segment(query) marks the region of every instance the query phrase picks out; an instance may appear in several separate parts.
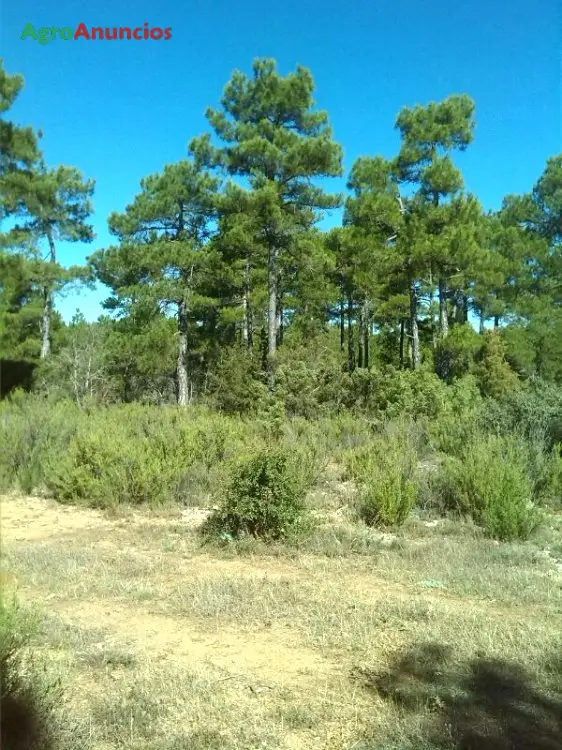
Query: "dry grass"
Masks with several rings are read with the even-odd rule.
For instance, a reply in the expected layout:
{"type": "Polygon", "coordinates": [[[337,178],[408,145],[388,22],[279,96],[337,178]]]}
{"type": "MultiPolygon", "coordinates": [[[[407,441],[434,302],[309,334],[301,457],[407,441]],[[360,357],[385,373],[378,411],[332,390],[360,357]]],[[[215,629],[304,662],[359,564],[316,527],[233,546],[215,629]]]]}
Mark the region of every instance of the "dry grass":
{"type": "Polygon", "coordinates": [[[555,660],[562,628],[562,531],[559,519],[531,543],[501,546],[480,537],[473,527],[412,523],[398,535],[381,535],[351,523],[345,511],[346,492],[334,499],[333,484],[325,489],[332,519],[299,549],[246,544],[234,550],[201,546],[192,519],[170,511],[161,516],[130,512],[114,517],[36,499],[6,498],[2,505],[3,569],[16,577],[19,600],[40,607],[44,621],[35,645],[66,685],[77,748],[144,750],[280,749],[397,750],[444,747],[529,748],[544,750],[562,746],[562,728],[555,724],[562,674],[555,660]],[[511,691],[514,705],[497,708],[492,695],[511,691]],[[488,665],[488,694],[477,677],[488,665]],[[527,668],[530,674],[513,673],[515,661],[527,668]],[[524,744],[525,729],[533,735],[533,744],[524,744]],[[475,718],[468,727],[461,715],[475,718]]]}

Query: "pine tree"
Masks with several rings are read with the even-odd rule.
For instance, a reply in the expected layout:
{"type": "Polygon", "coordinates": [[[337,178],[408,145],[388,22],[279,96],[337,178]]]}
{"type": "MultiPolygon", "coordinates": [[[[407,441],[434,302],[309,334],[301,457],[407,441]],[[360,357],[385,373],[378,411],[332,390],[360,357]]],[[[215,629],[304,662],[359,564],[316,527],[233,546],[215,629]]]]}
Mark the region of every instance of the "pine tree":
{"type": "MultiPolygon", "coordinates": [[[[40,134],[36,134],[32,128],[18,126],[3,118],[0,122],[0,220],[10,213],[11,201],[10,179],[14,174],[25,172],[37,165],[41,157],[38,145],[40,134]]],[[[22,75],[10,75],[5,71],[2,59],[0,59],[0,113],[4,117],[13,105],[25,84],[22,75]]]]}
{"type": "Polygon", "coordinates": [[[324,210],[339,206],[340,197],[327,194],[312,182],[314,178],[339,176],[342,172],[342,149],[333,140],[326,112],[315,110],[313,97],[314,83],[311,72],[300,66],[285,78],[278,74],[274,60],[265,59],[254,62],[252,78],[237,70],[223,92],[222,109],[208,109],[207,116],[214,131],[224,145],[214,148],[208,135],[194,141],[192,148],[197,157],[207,164],[222,167],[230,176],[239,178],[250,187],[251,210],[257,230],[257,245],[265,251],[266,258],[258,257],[255,262],[267,271],[268,371],[269,385],[272,390],[275,384],[275,360],[286,289],[282,285],[282,273],[288,256],[294,253],[301,236],[318,222],[324,210]]]}
{"type": "Polygon", "coordinates": [[[87,222],[92,210],[91,198],[94,190],[94,181],[84,179],[79,170],[73,167],[61,166],[55,169],[47,169],[43,164],[27,172],[11,173],[8,204],[16,219],[16,225],[5,235],[5,244],[12,247],[33,246],[36,255],[44,242],[48,248],[44,257],[42,286],[43,302],[41,358],[47,358],[51,349],[51,327],[53,312],[54,294],[67,282],[75,278],[76,274],[71,270],[67,271],[57,263],[57,241],[89,242],[95,237],[92,228],[87,222]]]}
{"type": "MultiPolygon", "coordinates": [[[[372,321],[383,318],[383,306],[404,289],[404,283],[392,286],[404,270],[403,264],[397,255],[399,243],[405,231],[404,205],[394,176],[392,163],[380,157],[373,158],[361,157],[353,166],[348,183],[352,195],[346,202],[344,224],[347,231],[341,244],[340,261],[342,288],[347,299],[348,311],[352,317],[355,297],[358,316],[358,367],[369,367],[369,336],[372,321]]],[[[353,339],[350,330],[348,366],[351,368],[355,360],[353,339]]]]}
{"type": "Polygon", "coordinates": [[[423,230],[429,284],[437,283],[439,307],[439,330],[441,338],[447,336],[449,328],[450,277],[459,272],[459,261],[454,251],[466,243],[467,224],[473,222],[471,201],[459,197],[464,183],[461,173],[454,165],[450,155],[453,150],[465,150],[473,139],[475,104],[467,95],[454,95],[438,103],[432,103],[425,107],[403,108],[397,119],[396,126],[401,133],[402,145],[396,163],[399,182],[414,188],[415,192],[409,203],[419,216],[418,228],[423,230]]]}
{"type": "Polygon", "coordinates": [[[3,358],[14,360],[31,360],[37,358],[40,350],[40,331],[42,312],[42,297],[38,279],[38,263],[24,253],[9,253],[0,251],[0,351],[3,358]]]}
{"type": "Polygon", "coordinates": [[[109,220],[110,230],[119,239],[120,245],[97,252],[89,260],[98,278],[112,289],[114,296],[110,306],[129,310],[140,304],[153,310],[155,314],[172,309],[177,320],[177,401],[180,406],[186,406],[191,397],[193,387],[189,371],[189,357],[200,308],[214,301],[205,296],[205,280],[210,271],[213,258],[213,249],[209,242],[215,210],[215,195],[219,182],[188,160],[166,166],[163,172],[143,179],[141,183],[141,191],[122,214],[113,213],[109,220]]]}

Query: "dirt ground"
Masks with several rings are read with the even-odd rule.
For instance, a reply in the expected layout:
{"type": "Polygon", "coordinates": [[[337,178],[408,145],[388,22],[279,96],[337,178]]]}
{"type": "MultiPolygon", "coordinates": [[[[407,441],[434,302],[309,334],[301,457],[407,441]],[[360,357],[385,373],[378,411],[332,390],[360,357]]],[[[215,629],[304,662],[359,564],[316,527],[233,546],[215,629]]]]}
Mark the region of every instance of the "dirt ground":
{"type": "Polygon", "coordinates": [[[418,638],[463,639],[471,649],[493,644],[495,651],[517,653],[535,638],[548,641],[561,623],[562,589],[555,581],[556,570],[545,558],[534,571],[521,561],[507,579],[497,564],[497,547],[488,543],[473,554],[468,543],[452,540],[442,542],[433,527],[422,533],[430,535],[393,546],[383,542],[377,555],[309,551],[239,556],[201,547],[194,529],[206,515],[198,509],[161,516],[134,511],[112,518],[100,511],[60,505],[47,499],[14,496],[1,499],[1,532],[4,587],[15,588],[20,601],[41,608],[49,623],[42,634],[41,648],[60,668],[73,711],[82,723],[84,747],[100,750],[111,747],[145,748],[163,733],[172,740],[162,748],[353,748],[365,736],[391,737],[396,713],[352,678],[358,667],[383,668],[393,654],[418,638]],[[476,553],[490,555],[488,571],[473,566],[476,553]],[[137,706],[146,704],[150,722],[143,713],[131,729],[137,706]],[[527,597],[514,594],[519,585],[527,597]]]}

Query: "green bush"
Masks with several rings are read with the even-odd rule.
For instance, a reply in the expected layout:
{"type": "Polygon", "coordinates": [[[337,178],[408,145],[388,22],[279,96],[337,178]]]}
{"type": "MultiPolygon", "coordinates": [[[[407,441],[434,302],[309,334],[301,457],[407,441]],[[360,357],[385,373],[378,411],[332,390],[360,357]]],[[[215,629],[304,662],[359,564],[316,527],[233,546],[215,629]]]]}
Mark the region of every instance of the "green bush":
{"type": "Polygon", "coordinates": [[[484,416],[486,424],[492,429],[503,434],[508,434],[516,431],[533,441],[540,440],[545,442],[548,449],[552,448],[556,443],[562,443],[562,387],[537,378],[528,381],[524,387],[504,394],[500,400],[488,400],[484,416]]]}
{"type": "Polygon", "coordinates": [[[305,500],[306,487],[303,483],[291,455],[282,450],[266,449],[235,467],[228,483],[219,509],[210,519],[204,529],[204,533],[216,535],[225,539],[249,535],[267,540],[279,539],[295,533],[305,520],[305,500]]]}
{"type": "Polygon", "coordinates": [[[533,441],[525,438],[519,437],[518,441],[521,447],[521,452],[525,459],[527,472],[532,484],[532,492],[534,500],[537,505],[549,506],[553,508],[560,508],[562,504],[562,445],[556,445],[549,451],[543,440],[538,439],[533,441]]]}
{"type": "Polygon", "coordinates": [[[72,401],[59,402],[43,397],[17,392],[0,405],[0,431],[2,435],[2,449],[0,453],[0,487],[5,489],[16,488],[27,494],[42,487],[44,483],[44,462],[48,452],[62,456],[76,429],[82,413],[72,401]]]}
{"type": "Polygon", "coordinates": [[[277,363],[277,397],[282,400],[289,415],[313,419],[319,418],[331,412],[337,412],[341,406],[343,387],[346,377],[344,370],[344,359],[339,346],[335,346],[331,336],[326,334],[318,335],[303,340],[301,335],[295,334],[288,337],[283,346],[279,347],[277,363]]]}
{"type": "Polygon", "coordinates": [[[478,362],[474,368],[474,372],[479,384],[482,394],[494,398],[501,398],[521,388],[521,382],[510,366],[506,358],[507,348],[504,340],[499,331],[487,331],[484,336],[484,342],[477,357],[478,362]]]}
{"type": "Polygon", "coordinates": [[[378,418],[391,419],[409,417],[415,419],[422,417],[433,418],[440,413],[447,400],[447,386],[433,373],[425,369],[416,372],[398,370],[391,366],[381,368],[359,369],[350,374],[343,399],[346,406],[378,418]]]}
{"type": "Polygon", "coordinates": [[[447,383],[451,384],[457,379],[465,376],[473,370],[475,357],[481,345],[481,338],[469,323],[461,325],[454,326],[447,337],[439,341],[434,356],[434,365],[436,374],[447,383]]]}
{"type": "Polygon", "coordinates": [[[448,397],[445,406],[441,412],[430,424],[429,430],[431,442],[434,450],[454,456],[461,456],[464,452],[467,442],[480,436],[482,429],[482,416],[485,406],[485,402],[481,395],[475,377],[468,375],[455,381],[448,389],[448,397]]]}
{"type": "Polygon", "coordinates": [[[253,414],[267,401],[268,391],[257,350],[257,346],[251,353],[243,346],[232,346],[224,349],[221,357],[212,371],[208,386],[208,397],[213,406],[226,414],[253,414]]]}
{"type": "Polygon", "coordinates": [[[527,462],[519,444],[514,439],[495,436],[487,436],[468,444],[462,458],[448,457],[443,463],[434,483],[434,488],[444,510],[457,512],[462,515],[471,517],[475,522],[483,527],[489,536],[501,540],[526,539],[538,523],[539,517],[533,501],[533,484],[528,472],[527,462]]]}
{"type": "Polygon", "coordinates": [[[3,432],[3,448],[0,452],[0,486],[30,492],[46,488],[56,499],[68,501],[82,500],[99,507],[111,507],[119,503],[157,503],[172,501],[193,504],[200,497],[210,495],[219,485],[222,467],[234,457],[245,453],[256,440],[252,426],[235,417],[226,417],[202,407],[182,408],[134,404],[82,410],[70,401],[53,401],[34,395],[26,395],[2,403],[0,410],[0,428],[3,432]]]}
{"type": "Polygon", "coordinates": [[[346,462],[348,470],[359,486],[358,508],[360,517],[369,525],[392,526],[404,524],[418,500],[419,487],[416,476],[417,455],[414,446],[402,430],[376,440],[350,454],[346,462]]]}
{"type": "Polygon", "coordinates": [[[176,498],[182,471],[182,457],[187,468],[189,458],[180,453],[175,455],[161,450],[161,446],[155,445],[146,440],[135,440],[121,431],[108,433],[98,427],[95,432],[78,434],[72,441],[64,456],[53,456],[47,468],[46,484],[55,498],[61,500],[88,500],[96,507],[110,507],[123,503],[137,504],[146,503],[159,503],[176,498]]]}
{"type": "Polygon", "coordinates": [[[38,668],[34,665],[26,651],[34,631],[34,621],[24,615],[15,603],[4,600],[0,604],[0,747],[10,750],[54,750],[60,746],[57,709],[61,701],[60,691],[56,683],[48,684],[38,668]]]}

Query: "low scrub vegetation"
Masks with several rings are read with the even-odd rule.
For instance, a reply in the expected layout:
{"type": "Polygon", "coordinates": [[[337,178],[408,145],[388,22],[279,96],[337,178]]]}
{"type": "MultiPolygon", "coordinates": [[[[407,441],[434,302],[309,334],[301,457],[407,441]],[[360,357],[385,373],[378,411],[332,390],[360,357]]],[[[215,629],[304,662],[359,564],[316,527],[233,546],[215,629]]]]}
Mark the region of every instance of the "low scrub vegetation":
{"type": "Polygon", "coordinates": [[[359,486],[358,510],[360,516],[368,525],[387,526],[401,525],[405,522],[415,506],[418,498],[419,487],[416,477],[417,456],[416,451],[408,435],[401,432],[377,438],[348,456],[347,463],[350,474],[359,486]]]}
{"type": "Polygon", "coordinates": [[[69,738],[61,713],[62,693],[57,682],[47,677],[43,668],[33,659],[30,643],[38,627],[38,620],[19,607],[16,601],[4,598],[0,603],[0,746],[8,750],[70,750],[71,744],[66,742],[69,738]]]}
{"type": "MultiPolygon", "coordinates": [[[[314,490],[320,472],[329,464],[343,467],[357,490],[352,503],[361,519],[369,525],[396,527],[418,512],[467,516],[497,540],[528,536],[541,518],[539,511],[560,510],[562,495],[562,455],[557,437],[558,403],[555,389],[550,389],[545,406],[534,384],[498,400],[482,397],[471,374],[437,387],[428,375],[425,392],[420,381],[403,380],[407,389],[385,386],[388,400],[382,401],[372,415],[346,411],[311,419],[288,415],[282,400],[269,401],[252,417],[220,414],[200,405],[186,409],[136,404],[81,409],[72,401],[17,394],[0,405],[0,419],[6,440],[0,458],[0,486],[29,494],[41,491],[63,502],[77,502],[106,509],[126,505],[183,505],[220,506],[225,535],[283,536],[285,499],[299,495],[298,506],[307,507],[307,492],[314,490]],[[396,416],[408,403],[419,406],[419,417],[396,416]],[[412,403],[412,383],[419,389],[412,403]]],[[[296,508],[298,503],[287,500],[287,507],[296,508]]]]}
{"type": "Polygon", "coordinates": [[[464,458],[448,457],[437,476],[435,485],[445,509],[470,517],[495,539],[505,540],[527,538],[536,526],[539,520],[538,511],[533,501],[533,484],[523,452],[518,444],[511,439],[489,436],[485,439],[467,444],[464,458]]]}
{"type": "Polygon", "coordinates": [[[307,474],[291,454],[278,450],[264,450],[236,467],[225,490],[220,507],[210,519],[205,529],[206,533],[213,533],[221,538],[231,539],[246,535],[264,539],[279,539],[293,534],[302,526],[305,519],[305,496],[307,489],[307,474]]]}

